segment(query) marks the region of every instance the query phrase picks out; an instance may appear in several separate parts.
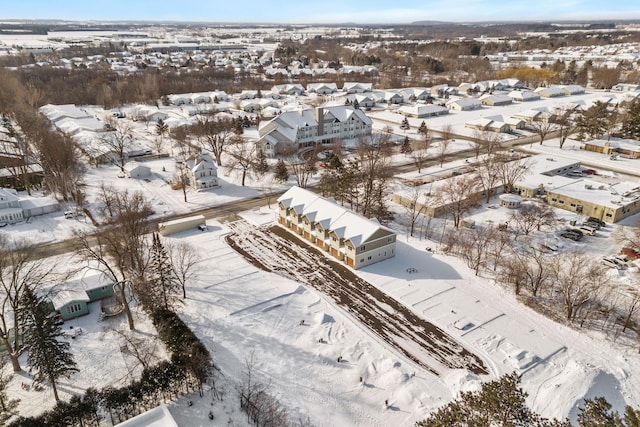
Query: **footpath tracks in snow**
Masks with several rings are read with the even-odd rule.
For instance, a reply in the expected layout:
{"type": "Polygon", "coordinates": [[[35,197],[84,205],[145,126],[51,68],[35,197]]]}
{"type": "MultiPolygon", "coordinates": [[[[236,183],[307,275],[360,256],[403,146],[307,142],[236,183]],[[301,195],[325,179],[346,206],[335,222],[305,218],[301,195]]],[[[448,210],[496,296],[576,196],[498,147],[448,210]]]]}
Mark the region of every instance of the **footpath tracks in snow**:
{"type": "Polygon", "coordinates": [[[257,228],[243,220],[227,224],[232,231],[226,238],[227,243],[244,256],[254,265],[264,270],[276,273],[300,283],[308,285],[325,294],[386,342],[420,365],[437,375],[442,374],[442,368],[459,369],[467,369],[477,374],[487,374],[488,370],[481,358],[468,350],[441,329],[418,316],[410,309],[364,280],[339,263],[328,258],[316,248],[299,239],[290,232],[277,226],[257,228]]]}

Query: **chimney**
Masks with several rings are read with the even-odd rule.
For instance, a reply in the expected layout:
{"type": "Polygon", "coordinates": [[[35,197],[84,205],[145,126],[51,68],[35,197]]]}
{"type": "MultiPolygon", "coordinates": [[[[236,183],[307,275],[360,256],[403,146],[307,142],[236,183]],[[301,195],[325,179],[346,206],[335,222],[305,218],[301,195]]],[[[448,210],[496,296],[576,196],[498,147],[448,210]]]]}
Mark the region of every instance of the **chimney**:
{"type": "Polygon", "coordinates": [[[315,111],[316,115],[316,120],[318,124],[318,131],[317,133],[319,136],[324,135],[324,116],[323,111],[325,110],[321,107],[317,107],[315,111]]]}

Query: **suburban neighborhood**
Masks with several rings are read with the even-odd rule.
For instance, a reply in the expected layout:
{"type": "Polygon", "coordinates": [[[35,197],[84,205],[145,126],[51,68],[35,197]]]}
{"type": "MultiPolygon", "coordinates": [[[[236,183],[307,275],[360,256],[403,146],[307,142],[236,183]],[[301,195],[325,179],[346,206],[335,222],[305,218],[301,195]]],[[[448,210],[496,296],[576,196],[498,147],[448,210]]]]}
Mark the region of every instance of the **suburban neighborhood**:
{"type": "Polygon", "coordinates": [[[630,427],[640,415],[640,44],[636,23],[437,25],[255,25],[34,23],[10,20],[0,24],[0,398],[0,425],[163,426],[346,426],[535,425],[592,426],[597,414],[630,427]],[[515,398],[508,421],[499,421],[490,399],[501,393],[515,398]]]}

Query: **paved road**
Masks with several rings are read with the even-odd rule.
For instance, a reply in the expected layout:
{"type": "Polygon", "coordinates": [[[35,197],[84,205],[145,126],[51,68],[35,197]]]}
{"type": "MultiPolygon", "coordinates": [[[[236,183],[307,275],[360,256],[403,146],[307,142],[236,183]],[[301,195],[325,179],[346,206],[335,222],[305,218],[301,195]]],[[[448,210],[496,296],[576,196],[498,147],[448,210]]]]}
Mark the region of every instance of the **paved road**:
{"type": "MultiPolygon", "coordinates": [[[[283,192],[275,192],[270,194],[249,199],[243,199],[182,214],[155,218],[149,221],[151,229],[156,229],[159,222],[182,218],[195,215],[204,215],[206,219],[215,219],[225,221],[237,218],[238,213],[267,205],[274,202],[283,192]]],[[[73,251],[76,241],[74,238],[41,245],[36,250],[36,257],[41,258],[64,254],[73,251]]],[[[469,149],[447,154],[445,162],[469,158],[475,155],[474,150],[469,149]]],[[[415,171],[417,168],[413,162],[407,162],[409,163],[392,166],[393,175],[415,171]]],[[[424,169],[434,166],[439,165],[439,160],[436,157],[427,159],[422,167],[424,169]]],[[[511,146],[516,145],[518,141],[510,142],[511,146]]]]}

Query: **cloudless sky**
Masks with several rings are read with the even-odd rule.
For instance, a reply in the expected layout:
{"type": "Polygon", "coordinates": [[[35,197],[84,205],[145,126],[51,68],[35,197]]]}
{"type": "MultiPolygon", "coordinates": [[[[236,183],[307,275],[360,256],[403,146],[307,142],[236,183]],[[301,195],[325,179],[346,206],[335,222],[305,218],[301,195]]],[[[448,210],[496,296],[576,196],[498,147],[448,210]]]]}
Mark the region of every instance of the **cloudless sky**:
{"type": "Polygon", "coordinates": [[[466,22],[475,21],[507,21],[623,19],[640,19],[640,0],[421,0],[239,0],[235,1],[225,0],[1,0],[0,19],[58,19],[81,20],[155,20],[225,22],[306,23],[408,23],[423,20],[466,22]]]}

